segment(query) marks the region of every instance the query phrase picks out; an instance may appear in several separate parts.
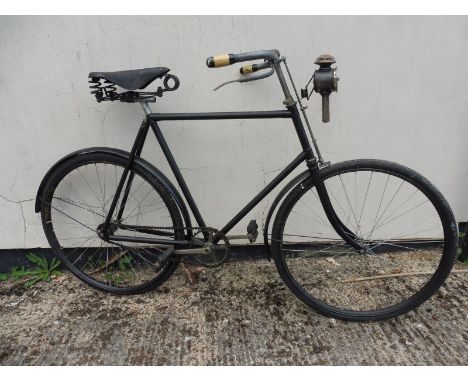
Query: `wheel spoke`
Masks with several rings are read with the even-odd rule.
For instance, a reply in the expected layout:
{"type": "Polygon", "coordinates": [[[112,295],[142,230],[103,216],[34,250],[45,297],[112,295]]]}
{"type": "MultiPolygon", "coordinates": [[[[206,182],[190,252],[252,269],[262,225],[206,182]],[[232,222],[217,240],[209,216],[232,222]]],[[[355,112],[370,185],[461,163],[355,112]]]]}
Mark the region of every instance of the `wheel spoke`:
{"type": "Polygon", "coordinates": [[[286,206],[281,206],[277,215],[271,239],[272,248],[282,261],[277,264],[281,275],[289,285],[299,286],[294,292],[311,306],[336,317],[360,319],[366,315],[376,317],[396,315],[404,307],[416,306],[424,300],[418,297],[419,291],[441,281],[432,277],[447,256],[444,251],[447,246],[443,219],[450,219],[451,213],[440,213],[446,204],[440,203],[437,207],[432,201],[438,198],[435,190],[423,182],[418,182],[419,177],[406,168],[377,161],[372,165],[370,160],[364,160],[364,167],[350,165],[342,170],[328,169],[324,181],[335,211],[342,222],[353,235],[345,241],[333,230],[328,231],[329,222],[322,219],[320,213],[323,209],[313,183],[285,200],[286,206]],[[408,274],[422,274],[417,277],[403,277],[408,274]],[[345,280],[359,280],[359,282],[349,282],[345,280]],[[380,275],[393,275],[386,278],[380,275]]]}
{"type": "MultiPolygon", "coordinates": [[[[166,278],[165,274],[173,271],[178,262],[170,261],[159,263],[158,254],[163,253],[164,249],[149,246],[145,244],[129,242],[124,245],[109,240],[107,234],[116,234],[120,224],[125,225],[124,220],[132,220],[134,227],[130,227],[128,231],[135,232],[135,236],[145,235],[138,232],[138,226],[149,227],[156,225],[166,227],[175,227],[174,215],[182,226],[179,211],[172,202],[167,191],[137,170],[133,170],[134,178],[127,197],[125,218],[118,222],[111,220],[107,232],[101,232],[110,203],[114,200],[121,175],[126,164],[124,160],[117,162],[113,158],[108,161],[91,160],[82,155],[80,163],[70,166],[69,170],[60,179],[54,189],[44,193],[50,197],[43,204],[48,211],[44,213],[50,216],[44,227],[54,239],[52,243],[56,250],[61,252],[67,260],[64,264],[87,283],[104,290],[113,291],[117,288],[130,292],[145,288],[149,285],[157,285],[159,281],[166,278]]],[[[167,231],[174,239],[181,239],[174,228],[167,231]]]]}

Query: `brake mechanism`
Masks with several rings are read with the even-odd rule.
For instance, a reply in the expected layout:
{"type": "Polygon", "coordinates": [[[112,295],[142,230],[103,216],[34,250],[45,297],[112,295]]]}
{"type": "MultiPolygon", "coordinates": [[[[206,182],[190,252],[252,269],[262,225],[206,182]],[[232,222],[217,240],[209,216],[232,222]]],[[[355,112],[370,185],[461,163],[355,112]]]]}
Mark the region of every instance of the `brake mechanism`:
{"type": "Polygon", "coordinates": [[[263,79],[268,77],[274,74],[274,69],[275,68],[271,67],[270,68],[267,72],[263,73],[259,73],[248,77],[238,79],[225,82],[214,88],[213,91],[215,91],[226,85],[233,83],[239,82],[240,83],[253,81],[263,79]]]}

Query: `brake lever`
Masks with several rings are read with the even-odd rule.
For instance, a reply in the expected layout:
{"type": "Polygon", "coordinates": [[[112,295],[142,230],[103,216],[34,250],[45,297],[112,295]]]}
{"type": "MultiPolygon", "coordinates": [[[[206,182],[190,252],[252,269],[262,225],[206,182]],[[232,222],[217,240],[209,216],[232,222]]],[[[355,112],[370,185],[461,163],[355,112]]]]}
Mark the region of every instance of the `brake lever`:
{"type": "Polygon", "coordinates": [[[240,83],[253,81],[262,79],[266,78],[270,76],[274,73],[274,68],[270,68],[270,70],[269,71],[265,73],[261,73],[244,78],[240,78],[236,80],[233,80],[225,82],[214,88],[213,91],[215,91],[226,85],[233,83],[239,82],[240,83]]]}

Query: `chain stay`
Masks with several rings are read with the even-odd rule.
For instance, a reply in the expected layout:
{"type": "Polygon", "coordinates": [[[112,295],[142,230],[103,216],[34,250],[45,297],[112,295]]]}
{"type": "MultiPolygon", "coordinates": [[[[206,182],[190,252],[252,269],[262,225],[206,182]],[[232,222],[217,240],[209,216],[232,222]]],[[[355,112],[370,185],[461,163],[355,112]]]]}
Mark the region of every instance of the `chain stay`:
{"type": "MultiPolygon", "coordinates": [[[[197,231],[192,235],[194,236],[200,233],[207,232],[209,237],[208,241],[203,241],[200,239],[192,237],[191,241],[193,245],[198,245],[202,247],[207,246],[209,249],[209,256],[205,254],[203,255],[198,255],[192,256],[197,264],[207,267],[217,267],[223,265],[230,256],[230,243],[226,236],[217,229],[212,227],[180,227],[186,230],[190,230],[197,231]],[[216,233],[225,243],[225,251],[220,257],[216,255],[216,244],[213,243],[213,238],[216,233]]],[[[119,228],[131,230],[132,227],[137,227],[142,230],[174,230],[175,227],[159,226],[142,226],[118,225],[119,228]]]]}
{"type": "MultiPolygon", "coordinates": [[[[211,241],[214,235],[214,234],[218,234],[222,240],[227,241],[226,236],[217,229],[212,227],[196,227],[190,226],[192,227],[180,227],[184,230],[191,230],[198,231],[193,234],[193,236],[203,232],[207,232],[211,241]]],[[[157,226],[146,226],[140,225],[136,226],[119,224],[117,228],[127,229],[132,231],[138,231],[136,229],[132,229],[132,227],[138,227],[138,229],[153,230],[173,230],[177,227],[157,226]]],[[[195,242],[194,242],[194,244],[200,244],[195,242]]]]}

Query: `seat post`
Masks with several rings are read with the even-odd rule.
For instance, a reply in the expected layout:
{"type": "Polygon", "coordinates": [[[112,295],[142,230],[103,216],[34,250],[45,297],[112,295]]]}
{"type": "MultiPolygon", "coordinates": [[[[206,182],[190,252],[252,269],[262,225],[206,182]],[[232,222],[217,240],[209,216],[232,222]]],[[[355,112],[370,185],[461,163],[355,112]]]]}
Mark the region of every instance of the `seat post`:
{"type": "Polygon", "coordinates": [[[149,102],[144,101],[140,101],[140,105],[141,105],[143,110],[147,116],[152,113],[152,111],[148,103],[149,102]]]}

